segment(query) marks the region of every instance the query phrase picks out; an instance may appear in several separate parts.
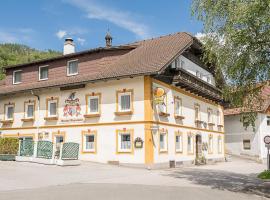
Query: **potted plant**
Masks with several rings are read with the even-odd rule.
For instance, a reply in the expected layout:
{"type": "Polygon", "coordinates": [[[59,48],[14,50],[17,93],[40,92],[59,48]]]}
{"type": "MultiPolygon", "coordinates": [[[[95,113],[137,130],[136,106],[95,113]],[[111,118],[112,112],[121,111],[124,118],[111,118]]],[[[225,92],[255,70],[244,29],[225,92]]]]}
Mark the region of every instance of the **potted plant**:
{"type": "Polygon", "coordinates": [[[19,142],[18,138],[0,138],[0,160],[3,161],[14,161],[18,151],[19,146],[19,142]]]}

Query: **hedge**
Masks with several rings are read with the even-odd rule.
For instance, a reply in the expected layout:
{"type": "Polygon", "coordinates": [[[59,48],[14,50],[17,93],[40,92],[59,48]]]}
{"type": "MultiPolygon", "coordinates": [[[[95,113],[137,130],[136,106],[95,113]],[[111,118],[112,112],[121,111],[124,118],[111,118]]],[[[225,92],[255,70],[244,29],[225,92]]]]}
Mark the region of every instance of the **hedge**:
{"type": "Polygon", "coordinates": [[[0,138],[0,154],[17,154],[19,147],[19,139],[17,138],[0,138]]]}
{"type": "Polygon", "coordinates": [[[258,177],[258,178],[265,179],[270,179],[270,170],[265,170],[265,171],[259,174],[258,177]]]}

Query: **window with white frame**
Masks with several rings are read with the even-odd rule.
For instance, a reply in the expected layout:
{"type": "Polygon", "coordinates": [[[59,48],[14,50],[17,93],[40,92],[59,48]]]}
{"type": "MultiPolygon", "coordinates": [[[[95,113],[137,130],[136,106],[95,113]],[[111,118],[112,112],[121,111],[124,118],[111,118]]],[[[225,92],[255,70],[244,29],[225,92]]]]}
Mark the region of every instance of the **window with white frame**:
{"type": "Polygon", "coordinates": [[[127,130],[123,131],[118,131],[118,151],[121,152],[131,152],[132,150],[132,134],[130,130],[127,130]]]}
{"type": "Polygon", "coordinates": [[[9,105],[5,105],[5,119],[8,120],[13,120],[14,116],[14,104],[7,104],[9,105]]]}
{"type": "Polygon", "coordinates": [[[47,80],[48,78],[48,66],[40,66],[39,69],[39,80],[47,80]]]}
{"type": "Polygon", "coordinates": [[[57,115],[58,100],[56,99],[51,99],[49,100],[48,101],[48,117],[56,117],[57,115]]]}
{"type": "Polygon", "coordinates": [[[100,111],[100,96],[98,95],[95,95],[91,96],[87,96],[87,100],[88,106],[87,106],[88,108],[87,113],[90,114],[98,114],[100,111]]]}
{"type": "Polygon", "coordinates": [[[159,137],[159,146],[160,152],[166,152],[168,148],[167,145],[167,132],[160,132],[159,137]]]}
{"type": "Polygon", "coordinates": [[[78,60],[70,60],[72,61],[68,61],[67,64],[67,74],[68,76],[77,75],[78,73],[78,60]]]}
{"type": "Polygon", "coordinates": [[[194,108],[195,110],[195,121],[200,120],[200,106],[197,104],[196,103],[194,108]]]}
{"type": "Polygon", "coordinates": [[[209,107],[207,111],[208,115],[208,123],[212,123],[213,121],[213,110],[210,108],[209,107]]]}
{"type": "Polygon", "coordinates": [[[218,153],[222,153],[223,146],[222,142],[222,138],[220,135],[218,138],[218,153]]]}
{"type": "Polygon", "coordinates": [[[18,84],[22,82],[22,70],[15,70],[17,71],[13,71],[13,84],[18,84]]]}
{"type": "Polygon", "coordinates": [[[176,152],[182,152],[183,150],[183,141],[182,134],[178,134],[178,132],[175,136],[175,146],[176,152]]]}
{"type": "Polygon", "coordinates": [[[209,140],[208,144],[209,142],[208,147],[208,151],[209,153],[213,153],[213,136],[211,135],[209,135],[209,140]]]}
{"type": "Polygon", "coordinates": [[[132,93],[131,91],[127,91],[125,92],[119,92],[118,95],[118,111],[123,112],[128,111],[132,111],[132,93]]]}
{"type": "Polygon", "coordinates": [[[34,113],[35,107],[34,102],[26,102],[25,105],[25,118],[33,118],[34,117],[34,113]]]}
{"type": "Polygon", "coordinates": [[[189,134],[187,140],[188,138],[188,144],[187,149],[189,154],[192,154],[194,151],[193,135],[189,134]]]}
{"type": "Polygon", "coordinates": [[[176,97],[175,100],[174,104],[175,102],[175,115],[177,116],[181,116],[182,114],[182,100],[181,99],[176,97]]]}
{"type": "Polygon", "coordinates": [[[95,148],[96,148],[95,144],[96,138],[95,134],[85,134],[84,137],[84,142],[85,140],[84,147],[84,151],[89,152],[95,152],[95,148]]]}

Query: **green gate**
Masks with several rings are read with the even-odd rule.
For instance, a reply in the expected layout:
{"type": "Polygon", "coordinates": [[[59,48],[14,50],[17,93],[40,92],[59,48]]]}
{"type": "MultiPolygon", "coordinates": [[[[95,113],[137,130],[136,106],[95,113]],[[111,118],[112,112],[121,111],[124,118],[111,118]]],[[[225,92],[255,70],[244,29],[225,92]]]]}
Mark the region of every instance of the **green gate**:
{"type": "Polygon", "coordinates": [[[64,160],[76,160],[78,159],[79,151],[79,145],[78,143],[68,142],[69,143],[64,143],[62,147],[62,154],[61,159],[64,160]]]}
{"type": "Polygon", "coordinates": [[[53,143],[49,141],[38,141],[37,146],[37,158],[40,158],[51,159],[53,155],[53,143]]]}
{"type": "Polygon", "coordinates": [[[22,156],[29,156],[27,157],[33,156],[34,152],[34,141],[32,140],[20,140],[20,144],[19,155],[22,156]]]}

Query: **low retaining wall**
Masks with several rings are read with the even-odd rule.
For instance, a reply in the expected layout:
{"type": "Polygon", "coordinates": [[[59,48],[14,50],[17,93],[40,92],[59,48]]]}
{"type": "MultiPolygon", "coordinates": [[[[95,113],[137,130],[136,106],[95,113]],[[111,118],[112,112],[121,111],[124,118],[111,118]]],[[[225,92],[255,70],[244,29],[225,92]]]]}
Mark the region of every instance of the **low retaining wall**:
{"type": "Polygon", "coordinates": [[[0,154],[0,161],[15,161],[15,159],[16,155],[10,154],[0,154]]]}

